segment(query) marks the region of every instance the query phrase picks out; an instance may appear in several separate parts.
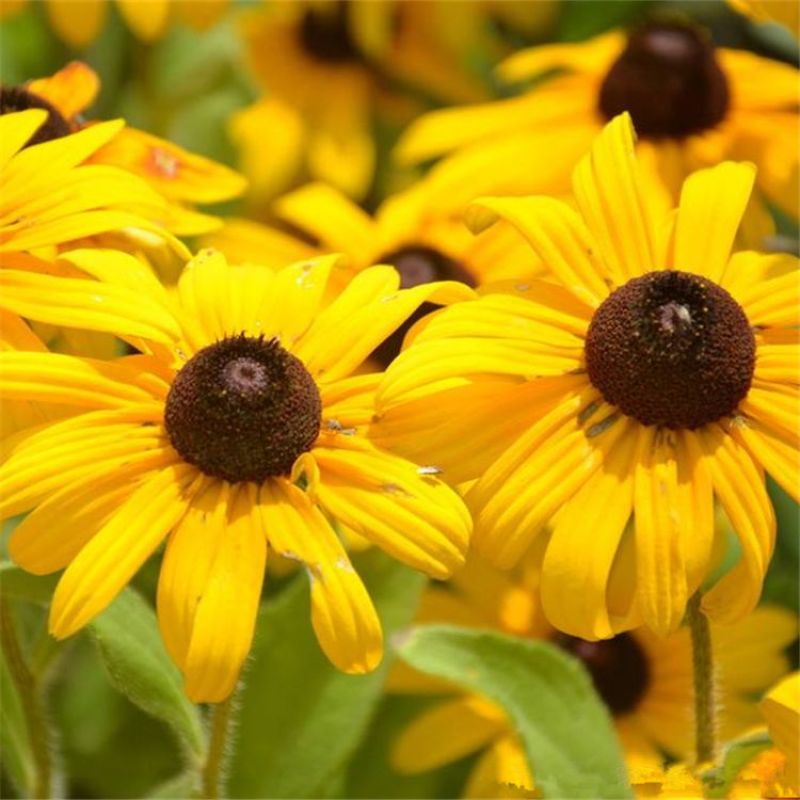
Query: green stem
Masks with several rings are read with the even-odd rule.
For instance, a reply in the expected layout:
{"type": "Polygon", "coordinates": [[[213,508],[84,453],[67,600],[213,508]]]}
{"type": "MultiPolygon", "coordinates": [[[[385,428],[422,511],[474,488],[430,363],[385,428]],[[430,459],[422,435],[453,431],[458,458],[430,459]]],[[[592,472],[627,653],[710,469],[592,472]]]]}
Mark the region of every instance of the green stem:
{"type": "Polygon", "coordinates": [[[230,730],[230,720],[234,694],[222,703],[214,705],[211,714],[211,725],[209,745],[205,764],[202,773],[202,781],[203,797],[207,800],[216,800],[221,797],[221,785],[223,778],[223,770],[227,753],[227,740],[230,730]]]}
{"type": "Polygon", "coordinates": [[[693,666],[695,706],[695,734],[696,760],[698,764],[713,760],[715,753],[716,725],[715,676],[711,638],[708,620],[701,610],[701,593],[697,592],[690,600],[687,607],[687,617],[691,635],[693,666]]]}
{"type": "Polygon", "coordinates": [[[10,674],[18,692],[25,717],[31,749],[34,761],[35,776],[31,794],[36,798],[47,798],[51,797],[52,779],[52,768],[47,727],[37,688],[36,681],[26,663],[19,643],[13,618],[6,601],[0,599],[0,639],[10,674]]]}

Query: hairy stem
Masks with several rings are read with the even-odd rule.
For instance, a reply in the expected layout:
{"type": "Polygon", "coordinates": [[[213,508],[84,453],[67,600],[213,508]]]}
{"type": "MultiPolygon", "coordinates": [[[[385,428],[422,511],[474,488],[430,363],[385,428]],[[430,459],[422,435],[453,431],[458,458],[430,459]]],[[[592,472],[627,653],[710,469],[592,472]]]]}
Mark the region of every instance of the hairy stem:
{"type": "Polygon", "coordinates": [[[701,595],[698,591],[690,600],[687,607],[687,617],[691,635],[695,704],[695,732],[696,760],[698,764],[713,760],[715,753],[716,725],[715,676],[710,630],[708,620],[701,610],[701,595]]]}
{"type": "Polygon", "coordinates": [[[52,780],[52,766],[47,727],[36,680],[25,661],[17,636],[15,624],[9,607],[6,601],[0,598],[0,640],[11,677],[18,692],[26,722],[29,740],[34,763],[35,775],[31,795],[36,798],[51,798],[52,780]]]}
{"type": "Polygon", "coordinates": [[[233,693],[228,699],[221,703],[214,705],[211,714],[210,736],[206,760],[202,772],[202,781],[203,797],[207,800],[216,800],[222,796],[221,792],[224,766],[227,754],[227,742],[230,730],[230,720],[233,701],[233,693]]]}

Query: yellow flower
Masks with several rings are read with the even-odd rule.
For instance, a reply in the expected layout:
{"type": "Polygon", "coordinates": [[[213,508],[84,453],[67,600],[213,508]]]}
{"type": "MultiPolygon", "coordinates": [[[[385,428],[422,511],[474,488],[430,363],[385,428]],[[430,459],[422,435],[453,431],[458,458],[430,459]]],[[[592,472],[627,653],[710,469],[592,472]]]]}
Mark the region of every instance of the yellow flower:
{"type": "Polygon", "coordinates": [[[782,784],[781,791],[777,796],[797,796],[800,791],[800,672],[796,672],[785,678],[767,694],[760,705],[772,740],[784,758],[780,780],[782,784]]]}
{"type": "MultiPolygon", "coordinates": [[[[581,660],[593,679],[597,691],[611,713],[622,744],[631,781],[642,795],[666,781],[664,753],[672,759],[690,757],[693,749],[693,693],[691,641],[686,627],[663,639],[641,628],[602,642],[590,642],[557,633],[544,622],[534,594],[535,573],[528,558],[516,573],[501,573],[474,557],[453,577],[448,587],[431,587],[424,593],[418,623],[448,623],[477,628],[492,628],[513,635],[549,640],[581,660]]],[[[496,797],[508,785],[532,791],[535,787],[523,748],[502,710],[488,701],[402,667],[390,673],[389,691],[408,693],[446,693],[449,697],[433,703],[409,724],[396,741],[392,759],[399,772],[416,773],[436,768],[473,753],[481,753],[466,783],[464,797],[496,797]]],[[[712,626],[712,638],[719,675],[719,702],[724,711],[720,736],[724,742],[748,729],[760,719],[755,699],[789,669],[785,649],[798,636],[797,618],[781,608],[762,608],[757,610],[738,626],[712,626]]]]}
{"type": "MultiPolygon", "coordinates": [[[[221,224],[219,219],[192,211],[192,205],[220,202],[242,193],[246,185],[244,178],[225,166],[189,152],[172,143],[130,127],[120,125],[116,133],[89,157],[90,163],[116,166],[140,177],[167,200],[165,225],[174,233],[181,235],[194,235],[212,230],[221,224]]],[[[52,76],[28,82],[25,86],[4,88],[2,98],[3,111],[43,108],[49,112],[47,131],[52,138],[93,125],[81,121],[80,114],[93,104],[100,87],[98,75],[83,62],[72,62],[52,76]]]]}
{"type": "Polygon", "coordinates": [[[511,57],[500,68],[501,77],[513,81],[527,80],[553,70],[555,75],[516,97],[482,105],[434,111],[411,125],[397,151],[402,161],[409,162],[455,152],[436,172],[438,181],[454,185],[467,178],[483,195],[498,189],[483,186],[483,180],[506,183],[501,193],[515,193],[521,179],[539,178],[535,192],[558,193],[567,190],[572,167],[607,120],[624,111],[630,112],[639,137],[638,154],[674,201],[685,177],[695,170],[730,158],[751,160],[759,165],[758,186],[768,199],[796,217],[798,213],[798,153],[800,82],[798,69],[743,51],[715,47],[703,32],[687,25],[674,22],[646,24],[626,36],[616,31],[582,43],[549,45],[525,50],[511,57]]]}
{"type": "Polygon", "coordinates": [[[394,91],[393,82],[417,85],[425,94],[461,103],[485,98],[485,91],[463,66],[487,42],[488,18],[497,4],[477,2],[376,2],[369,0],[326,2],[299,0],[291,3],[275,3],[244,16],[242,28],[252,70],[265,95],[231,119],[231,135],[239,148],[241,168],[251,182],[251,198],[259,204],[307,180],[325,181],[358,200],[364,197],[372,184],[376,158],[374,128],[378,114],[407,119],[419,111],[420,103],[394,91]]]}
{"type": "Polygon", "coordinates": [[[470,222],[479,231],[501,217],[514,224],[554,274],[557,283],[529,282],[515,293],[491,295],[440,311],[410,332],[405,351],[391,364],[377,393],[376,437],[407,455],[439,465],[452,483],[481,477],[465,496],[475,516],[475,549],[501,567],[510,567],[538,539],[543,555],[541,595],[546,616],[560,630],[587,639],[605,638],[644,622],[658,633],[667,634],[680,626],[687,600],[707,578],[714,534],[713,502],[720,503],[742,547],[737,564],[704,595],[703,610],[719,622],[739,620],[755,607],[774,545],[775,517],[764,483],[764,469],[793,497],[798,499],[798,260],[790,255],[731,254],[731,247],[756,176],[752,165],[728,163],[695,173],[684,184],[678,209],[659,218],[654,215],[637,166],[630,118],[624,114],[611,122],[573,173],[576,208],[546,197],[488,199],[476,203],[470,222]]]}
{"type": "MultiPolygon", "coordinates": [[[[524,240],[511,225],[500,225],[478,237],[471,236],[461,220],[439,212],[436,197],[429,197],[424,180],[413,189],[398,194],[385,201],[371,217],[337,189],[321,184],[311,184],[281,198],[273,207],[276,214],[300,234],[295,236],[248,220],[229,220],[222,230],[207,237],[204,242],[220,250],[234,263],[267,261],[268,266],[277,266],[281,259],[297,260],[328,252],[340,252],[347,256],[347,270],[341,270],[338,279],[342,283],[373,264],[389,264],[400,272],[402,289],[439,280],[456,280],[471,286],[531,277],[543,271],[543,264],[532,258],[524,240]]],[[[410,317],[375,354],[384,367],[399,351],[402,339],[412,322],[431,309],[427,305],[410,317]]]]}
{"type": "Polygon", "coordinates": [[[114,166],[86,162],[123,129],[123,121],[111,121],[95,125],[75,133],[60,128],[60,124],[43,106],[15,112],[6,105],[9,90],[3,89],[0,98],[4,112],[0,117],[0,255],[63,246],[71,242],[102,233],[134,228],[148,230],[163,238],[167,234],[157,223],[165,214],[166,203],[141,179],[114,166]]]}
{"type": "Polygon", "coordinates": [[[103,610],[167,536],[158,592],[159,619],[167,648],[186,677],[187,692],[194,701],[222,701],[231,691],[250,645],[269,544],[274,551],[304,564],[311,579],[313,625],[324,652],[342,670],[359,674],[374,669],[382,654],[381,630],[375,611],[332,526],[339,522],[407,564],[438,578],[447,577],[464,559],[472,521],[458,496],[426,469],[377,448],[366,432],[377,375],[350,376],[372,348],[424,300],[450,301],[471,294],[460,284],[440,283],[399,291],[397,272],[387,267],[363,271],[336,299],[320,309],[334,255],[296,264],[275,272],[259,266],[229,267],[219,253],[204,250],[185,267],[173,298],[139,261],[120,252],[89,250],[71,252],[65,257],[91,277],[85,280],[4,269],[2,303],[7,310],[46,322],[111,332],[130,342],[141,353],[111,362],[43,352],[0,353],[0,386],[5,397],[68,406],[76,412],[67,420],[18,435],[0,473],[3,517],[30,511],[11,537],[9,552],[22,567],[39,575],[66,568],[54,595],[49,628],[58,639],[73,634],[103,610]]]}
{"type": "MultiPolygon", "coordinates": [[[[217,21],[228,5],[229,0],[145,0],[116,0],[116,7],[128,27],[138,39],[150,43],[162,37],[169,27],[171,15],[199,30],[209,27],[217,21]]],[[[44,5],[51,25],[62,40],[74,48],[84,49],[97,38],[105,24],[108,8],[106,0],[45,0],[44,5]]],[[[0,18],[18,12],[28,5],[27,0],[5,0],[0,8],[0,18]]]]}

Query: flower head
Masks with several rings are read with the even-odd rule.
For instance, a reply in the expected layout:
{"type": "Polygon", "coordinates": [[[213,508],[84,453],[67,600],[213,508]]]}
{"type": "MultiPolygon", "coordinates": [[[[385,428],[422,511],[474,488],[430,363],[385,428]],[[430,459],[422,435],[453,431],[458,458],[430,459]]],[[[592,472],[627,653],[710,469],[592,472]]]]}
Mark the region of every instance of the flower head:
{"type": "Polygon", "coordinates": [[[642,621],[664,634],[680,625],[687,600],[708,577],[714,532],[713,503],[718,501],[734,528],[742,550],[738,563],[704,596],[704,610],[716,620],[738,620],[755,606],[773,547],[776,521],[763,479],[764,469],[794,497],[798,496],[797,258],[730,251],[756,176],[752,165],[727,163],[694,174],[684,184],[678,211],[660,216],[635,161],[632,126],[626,114],[611,121],[573,175],[577,211],[565,203],[540,197],[482,200],[473,208],[470,223],[478,231],[502,218],[515,225],[553,272],[554,282],[531,282],[516,293],[491,295],[441,311],[411,335],[411,343],[389,368],[378,392],[376,435],[418,458],[435,459],[454,482],[480,477],[465,495],[476,519],[475,547],[499,566],[511,566],[538,539],[543,553],[541,586],[544,611],[556,628],[586,639],[607,638],[642,621]],[[423,412],[430,436],[403,437],[402,426],[423,412]]]}
{"type": "Polygon", "coordinates": [[[19,564],[38,575],[66,568],[51,604],[50,629],[59,638],[72,634],[101,612],[167,536],[158,594],[159,618],[167,648],[186,676],[188,694],[195,700],[218,701],[230,694],[250,645],[268,549],[305,564],[312,586],[312,620],[322,648],[339,669],[360,674],[374,668],[382,656],[381,631],[377,615],[333,527],[342,524],[408,564],[442,579],[462,563],[472,523],[458,496],[432,474],[373,445],[366,429],[378,375],[350,376],[376,344],[427,298],[448,302],[470,294],[463,285],[439,283],[398,291],[399,276],[390,268],[367,269],[323,309],[321,303],[336,257],[317,258],[275,272],[263,267],[229,267],[219,253],[204,250],[183,271],[173,300],[140,261],[110,250],[68,253],[70,262],[93,278],[68,278],[6,269],[2,305],[35,319],[112,332],[131,343],[140,354],[108,362],[46,352],[0,353],[4,396],[70,407],[74,413],[68,419],[18,435],[1,470],[4,516],[31,511],[13,534],[9,551],[19,564]]]}

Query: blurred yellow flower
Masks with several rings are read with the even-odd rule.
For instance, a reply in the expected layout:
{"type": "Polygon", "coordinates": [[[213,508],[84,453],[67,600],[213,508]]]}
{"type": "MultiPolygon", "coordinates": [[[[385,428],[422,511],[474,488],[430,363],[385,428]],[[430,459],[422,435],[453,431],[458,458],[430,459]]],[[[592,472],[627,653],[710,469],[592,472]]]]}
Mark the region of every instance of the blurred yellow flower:
{"type": "MultiPolygon", "coordinates": [[[[150,43],[162,37],[167,30],[173,17],[200,30],[209,27],[217,21],[229,4],[229,0],[115,0],[116,7],[128,27],[139,40],[150,43]]],[[[92,43],[99,35],[105,23],[108,10],[107,0],[44,0],[44,5],[50,24],[61,39],[74,48],[83,49],[92,43]]],[[[0,18],[16,13],[28,6],[28,0],[5,0],[0,6],[0,18]]]]}
{"type": "MultiPolygon", "coordinates": [[[[113,165],[139,176],[167,200],[164,222],[170,231],[179,235],[196,235],[214,229],[221,224],[217,218],[194,211],[192,205],[220,202],[242,194],[246,185],[244,178],[232,170],[211,160],[191,153],[168,141],[128,126],[120,126],[119,130],[89,157],[91,163],[113,165]]],[[[29,107],[46,108],[49,112],[49,128],[59,135],[91,126],[82,120],[81,114],[92,105],[100,88],[99,80],[95,72],[83,62],[72,62],[50,77],[30,81],[23,87],[4,89],[4,104],[19,110],[29,107]]]]}
{"type": "Polygon", "coordinates": [[[389,367],[377,393],[376,437],[406,455],[439,465],[452,483],[480,477],[465,497],[475,516],[475,549],[501,567],[511,567],[536,539],[543,546],[541,597],[548,620],[562,631],[587,639],[607,638],[642,622],[663,635],[679,627],[689,598],[708,576],[714,534],[713,501],[719,501],[738,538],[742,552],[736,564],[704,595],[703,610],[716,622],[740,620],[755,607],[774,546],[775,516],[764,483],[764,469],[793,497],[798,499],[798,260],[792,256],[730,251],[756,175],[752,165],[727,163],[695,173],[685,182],[677,210],[656,216],[636,161],[630,117],[623,115],[610,122],[573,174],[576,208],[547,197],[485,199],[475,204],[469,222],[478,231],[503,218],[515,225],[554,274],[556,283],[522,285],[507,295],[495,294],[439,311],[410,331],[407,347],[389,367]]]}
{"type": "Polygon", "coordinates": [[[628,110],[639,136],[638,157],[660,181],[672,200],[677,199],[683,180],[693,171],[729,158],[751,160],[758,164],[758,186],[766,198],[794,216],[798,216],[798,187],[800,74],[796,68],[743,51],[715,47],[702,30],[686,23],[649,23],[625,35],[617,31],[580,43],[546,45],[521,51],[502,64],[498,73],[507,80],[517,82],[553,74],[518,96],[481,105],[435,111],[411,124],[396,153],[405,164],[451,153],[438,172],[444,182],[452,170],[479,192],[516,193],[521,180],[539,179],[535,192],[560,193],[567,191],[572,167],[604,124],[615,115],[628,110]]]}
{"type": "Polygon", "coordinates": [[[111,361],[40,352],[0,352],[0,372],[5,397],[68,406],[76,412],[67,420],[19,434],[0,472],[3,517],[30,511],[8,543],[13,560],[36,575],[65,569],[51,606],[50,630],[58,639],[71,635],[100,613],[168,536],[158,589],[159,620],[168,650],[185,675],[188,695],[195,701],[221,702],[232,690],[250,646],[268,549],[304,563],[311,581],[313,625],[322,648],[338,668],[350,673],[370,672],[382,658],[382,636],[378,617],[336,534],[333,520],[339,521],[401,561],[440,579],[462,565],[472,524],[459,496],[427,470],[374,446],[366,430],[378,375],[349,377],[375,345],[428,298],[445,302],[470,295],[460,284],[438,283],[400,291],[398,274],[388,267],[365,270],[323,309],[319,306],[337,257],[328,256],[273,271],[261,266],[230,267],[219,253],[203,251],[186,266],[173,297],[137,259],[115,251],[87,250],[70,252],[66,258],[90,277],[67,278],[28,271],[3,270],[0,304],[7,310],[47,322],[114,333],[132,344],[139,354],[111,361]]]}
{"type": "Polygon", "coordinates": [[[800,4],[791,0],[728,0],[729,5],[741,13],[759,22],[765,22],[774,21],[782,24],[790,30],[796,37],[800,36],[800,4]]]}
{"type": "MultiPolygon", "coordinates": [[[[602,642],[590,642],[557,633],[545,622],[535,596],[536,575],[529,558],[516,573],[501,573],[473,556],[445,587],[432,586],[424,593],[417,623],[446,623],[475,628],[493,628],[509,634],[550,641],[580,659],[589,672],[599,694],[612,715],[624,750],[630,779],[639,796],[651,796],[675,779],[665,772],[666,760],[690,758],[693,750],[693,709],[692,656],[689,630],[684,628],[667,638],[660,638],[641,628],[602,642]]],[[[533,791],[536,783],[528,768],[524,750],[501,709],[478,696],[465,693],[401,666],[390,673],[389,691],[448,695],[434,702],[405,728],[395,744],[391,761],[400,772],[415,773],[437,768],[473,753],[481,753],[467,780],[464,797],[503,797],[510,786],[533,791]]],[[[756,698],[788,671],[786,648],[797,636],[798,626],[795,615],[776,607],[758,609],[738,626],[712,626],[712,637],[719,678],[719,703],[725,708],[720,735],[724,742],[740,734],[760,720],[756,698]]]]}
{"type": "Polygon", "coordinates": [[[785,678],[767,694],[761,704],[761,709],[767,724],[769,733],[775,745],[782,754],[785,760],[779,780],[782,785],[779,796],[797,796],[800,792],[800,672],[796,672],[790,676],[785,678]]]}

